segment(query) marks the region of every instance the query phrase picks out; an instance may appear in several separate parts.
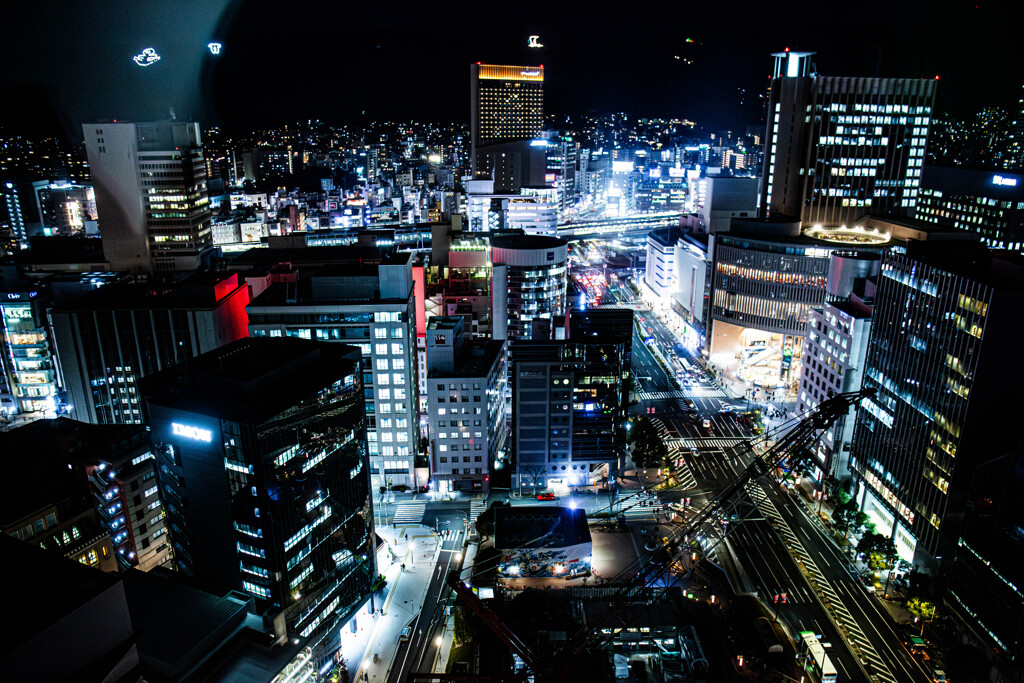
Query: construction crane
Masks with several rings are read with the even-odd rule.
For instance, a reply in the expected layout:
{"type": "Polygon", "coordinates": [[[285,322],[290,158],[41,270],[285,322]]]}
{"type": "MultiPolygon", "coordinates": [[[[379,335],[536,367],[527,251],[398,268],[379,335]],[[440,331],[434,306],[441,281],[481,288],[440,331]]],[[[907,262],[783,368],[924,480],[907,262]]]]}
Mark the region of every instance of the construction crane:
{"type": "MultiPolygon", "coordinates": [[[[775,443],[757,456],[746,442],[750,460],[739,476],[717,492],[690,519],[675,526],[670,536],[665,537],[663,545],[648,558],[634,562],[615,577],[621,588],[609,600],[621,606],[588,623],[553,657],[540,658],[464,585],[457,572],[452,572],[447,579],[448,585],[466,604],[524,663],[536,683],[565,680],[576,658],[586,650],[601,645],[602,639],[610,638],[611,622],[622,619],[623,612],[631,602],[651,589],[670,567],[690,551],[690,542],[703,532],[717,543],[735,524],[724,527],[718,521],[732,510],[753,508],[745,491],[749,484],[764,479],[780,468],[791,471],[801,463],[823,432],[862,400],[874,395],[875,389],[863,389],[828,398],[802,417],[775,443]]],[[[408,680],[456,680],[440,674],[411,674],[408,680]]],[[[460,675],[458,680],[483,680],[472,676],[460,675]]],[[[747,514],[737,514],[734,520],[741,521],[747,514]]],[[[500,677],[506,680],[518,680],[514,677],[500,677]]]]}

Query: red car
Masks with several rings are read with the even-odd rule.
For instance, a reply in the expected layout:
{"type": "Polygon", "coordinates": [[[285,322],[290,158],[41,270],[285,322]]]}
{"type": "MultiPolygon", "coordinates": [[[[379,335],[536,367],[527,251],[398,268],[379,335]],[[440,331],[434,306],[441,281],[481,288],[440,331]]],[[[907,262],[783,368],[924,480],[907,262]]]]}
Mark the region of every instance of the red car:
{"type": "Polygon", "coordinates": [[[536,499],[539,501],[547,501],[556,500],[557,498],[553,493],[547,492],[536,495],[536,499]]]}

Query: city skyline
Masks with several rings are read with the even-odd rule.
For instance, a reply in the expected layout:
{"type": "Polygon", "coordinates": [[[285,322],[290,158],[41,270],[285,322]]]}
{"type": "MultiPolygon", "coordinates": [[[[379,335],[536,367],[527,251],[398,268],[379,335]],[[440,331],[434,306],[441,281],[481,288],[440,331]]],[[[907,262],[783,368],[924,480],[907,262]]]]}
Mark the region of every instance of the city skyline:
{"type": "Polygon", "coordinates": [[[184,10],[138,6],[130,18],[107,21],[116,10],[113,3],[65,8],[55,16],[47,2],[15,9],[14,21],[34,30],[15,32],[0,50],[6,62],[20,66],[3,74],[0,92],[23,105],[6,115],[6,126],[78,137],[78,125],[95,120],[160,120],[173,109],[178,118],[233,129],[317,118],[332,122],[363,122],[377,119],[468,122],[466,65],[476,62],[546,65],[546,112],[557,115],[623,110],[638,116],[689,118],[708,130],[734,128],[762,122],[762,100],[771,70],[770,53],[784,49],[815,51],[819,74],[941,79],[936,110],[961,114],[984,105],[1010,105],[1022,75],[1021,63],[1013,58],[1011,22],[999,21],[998,7],[965,3],[952,20],[917,3],[894,8],[880,2],[860,5],[854,18],[837,11],[823,14],[806,2],[774,13],[741,3],[731,24],[718,19],[717,8],[663,8],[644,14],[611,17],[549,8],[541,15],[503,19],[477,7],[453,8],[444,23],[432,19],[423,8],[407,8],[394,18],[359,9],[343,11],[311,4],[309,12],[279,13],[268,3],[191,2],[184,10]],[[161,59],[144,68],[132,58],[151,47],[161,59]],[[279,96],[286,86],[304,94],[299,99],[279,96]],[[984,55],[991,67],[975,69],[975,55],[984,55]],[[529,36],[539,35],[541,48],[528,48],[529,36]],[[220,44],[215,55],[207,44],[220,44]]]}

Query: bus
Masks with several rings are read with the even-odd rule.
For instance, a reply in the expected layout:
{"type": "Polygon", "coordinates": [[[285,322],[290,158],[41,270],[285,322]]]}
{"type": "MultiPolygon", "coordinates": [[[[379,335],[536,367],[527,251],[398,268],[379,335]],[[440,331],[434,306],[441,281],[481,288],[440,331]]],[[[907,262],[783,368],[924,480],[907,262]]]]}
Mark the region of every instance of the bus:
{"type": "Polygon", "coordinates": [[[686,358],[681,355],[677,358],[684,369],[686,373],[691,373],[693,369],[691,365],[686,358]]]}
{"type": "Polygon", "coordinates": [[[815,633],[810,631],[804,631],[800,633],[801,640],[798,658],[801,662],[802,667],[813,675],[819,683],[837,683],[837,673],[835,668],[815,633]]]}

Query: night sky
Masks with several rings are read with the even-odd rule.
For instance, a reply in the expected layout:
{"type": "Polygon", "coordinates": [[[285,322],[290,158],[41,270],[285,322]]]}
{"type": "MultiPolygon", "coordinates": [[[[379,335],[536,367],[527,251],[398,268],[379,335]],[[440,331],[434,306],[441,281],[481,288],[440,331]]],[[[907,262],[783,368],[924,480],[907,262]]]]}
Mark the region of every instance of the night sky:
{"type": "Polygon", "coordinates": [[[709,131],[761,122],[761,99],[771,65],[770,53],[785,48],[815,51],[819,74],[941,77],[938,108],[964,115],[988,105],[1013,105],[1024,81],[1024,63],[1018,48],[1019,17],[1006,3],[940,2],[815,2],[513,3],[377,3],[280,1],[94,0],[73,3],[47,0],[9,5],[0,50],[4,66],[0,80],[0,117],[9,132],[80,134],[81,122],[108,119],[139,120],[166,118],[172,106],[178,117],[242,132],[261,126],[310,118],[353,123],[376,119],[468,122],[469,63],[545,64],[547,114],[624,111],[639,115],[689,118],[709,131]],[[163,58],[145,69],[134,65],[132,56],[152,46],[163,58]],[[215,58],[205,47],[210,40],[224,43],[223,53],[215,58]],[[543,49],[526,48],[529,34],[539,34],[543,49]]]}

